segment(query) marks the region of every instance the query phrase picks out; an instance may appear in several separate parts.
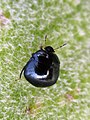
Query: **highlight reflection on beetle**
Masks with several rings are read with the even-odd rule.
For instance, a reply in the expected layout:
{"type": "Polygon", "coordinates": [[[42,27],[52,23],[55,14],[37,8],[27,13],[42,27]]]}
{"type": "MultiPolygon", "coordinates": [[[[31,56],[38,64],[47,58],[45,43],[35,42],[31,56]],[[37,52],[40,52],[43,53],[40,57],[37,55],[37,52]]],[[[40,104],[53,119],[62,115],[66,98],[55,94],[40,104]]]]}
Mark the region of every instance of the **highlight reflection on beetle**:
{"type": "MultiPolygon", "coordinates": [[[[52,85],[56,83],[58,79],[59,75],[60,66],[60,62],[58,56],[56,55],[54,50],[53,47],[49,46],[47,46],[43,49],[41,46],[40,50],[39,50],[32,54],[31,58],[30,59],[23,68],[20,74],[20,79],[24,70],[24,75],[27,81],[33,85],[37,87],[47,87],[52,85]]],[[[57,47],[59,48],[67,44],[62,44],[64,45],[57,47]]]]}

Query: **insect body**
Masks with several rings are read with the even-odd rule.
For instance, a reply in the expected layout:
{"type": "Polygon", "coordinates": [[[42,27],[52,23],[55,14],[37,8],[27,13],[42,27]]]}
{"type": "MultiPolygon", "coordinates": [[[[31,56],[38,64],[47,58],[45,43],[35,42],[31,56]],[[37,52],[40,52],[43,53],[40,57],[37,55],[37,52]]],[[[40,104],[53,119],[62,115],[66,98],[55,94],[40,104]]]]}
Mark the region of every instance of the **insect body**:
{"type": "Polygon", "coordinates": [[[20,74],[20,79],[22,75],[23,70],[24,71],[24,75],[27,81],[31,83],[33,85],[37,87],[47,87],[52,85],[55,84],[58,78],[59,74],[60,62],[57,56],[54,52],[55,52],[53,48],[50,46],[46,46],[43,50],[42,48],[36,52],[32,54],[32,56],[28,62],[27,63],[22,70],[20,74]]]}

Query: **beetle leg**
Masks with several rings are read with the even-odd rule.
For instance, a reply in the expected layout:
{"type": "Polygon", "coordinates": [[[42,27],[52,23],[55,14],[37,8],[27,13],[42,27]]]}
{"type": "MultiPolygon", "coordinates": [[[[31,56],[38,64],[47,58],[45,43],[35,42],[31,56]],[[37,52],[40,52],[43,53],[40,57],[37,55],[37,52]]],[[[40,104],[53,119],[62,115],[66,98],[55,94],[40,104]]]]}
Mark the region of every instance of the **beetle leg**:
{"type": "Polygon", "coordinates": [[[19,78],[21,79],[22,74],[25,68],[25,65],[21,71],[19,78]]]}

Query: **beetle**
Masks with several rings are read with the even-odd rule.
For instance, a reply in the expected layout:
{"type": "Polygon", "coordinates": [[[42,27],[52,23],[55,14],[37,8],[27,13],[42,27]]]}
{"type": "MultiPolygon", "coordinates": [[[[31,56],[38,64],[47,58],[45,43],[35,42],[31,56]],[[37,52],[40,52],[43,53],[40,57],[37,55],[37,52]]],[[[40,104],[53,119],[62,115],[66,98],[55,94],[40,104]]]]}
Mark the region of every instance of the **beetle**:
{"type": "MultiPolygon", "coordinates": [[[[52,48],[54,47],[48,46],[47,46],[43,49],[41,46],[40,50],[39,50],[32,54],[31,58],[29,60],[26,64],[21,71],[20,75],[20,79],[24,70],[24,75],[27,81],[36,87],[48,87],[56,83],[59,76],[60,62],[58,57],[55,53],[55,49],[52,48]]],[[[61,46],[58,47],[61,47],[63,46],[66,45],[66,43],[61,46]]]]}

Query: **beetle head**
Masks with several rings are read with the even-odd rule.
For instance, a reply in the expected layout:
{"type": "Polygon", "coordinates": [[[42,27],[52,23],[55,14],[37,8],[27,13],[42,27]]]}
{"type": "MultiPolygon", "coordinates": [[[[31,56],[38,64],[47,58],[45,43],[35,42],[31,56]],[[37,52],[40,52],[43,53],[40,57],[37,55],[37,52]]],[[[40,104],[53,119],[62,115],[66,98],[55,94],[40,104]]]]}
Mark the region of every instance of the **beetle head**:
{"type": "Polygon", "coordinates": [[[47,46],[44,48],[46,52],[51,53],[55,52],[53,48],[51,46],[47,46]]]}

